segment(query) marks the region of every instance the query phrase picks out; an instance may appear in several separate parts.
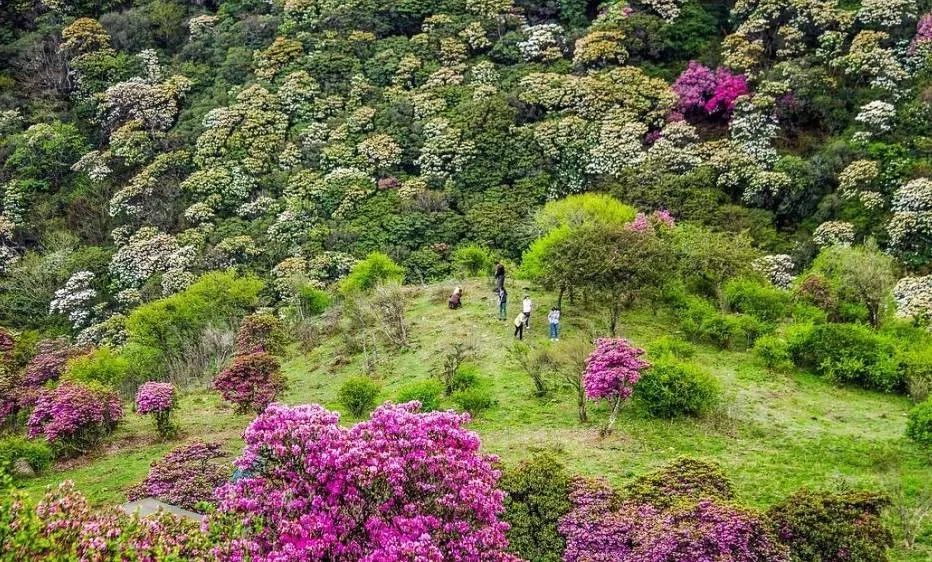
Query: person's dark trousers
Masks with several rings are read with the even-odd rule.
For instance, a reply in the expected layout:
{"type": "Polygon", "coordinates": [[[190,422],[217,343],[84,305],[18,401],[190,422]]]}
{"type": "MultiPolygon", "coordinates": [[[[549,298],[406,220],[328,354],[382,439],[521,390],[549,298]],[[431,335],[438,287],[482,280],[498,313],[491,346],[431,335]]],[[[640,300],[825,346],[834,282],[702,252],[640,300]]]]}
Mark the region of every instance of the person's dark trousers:
{"type": "Polygon", "coordinates": [[[523,324],[519,324],[519,325],[515,327],[515,334],[514,334],[519,340],[523,340],[523,336],[524,326],[523,324]]]}
{"type": "Polygon", "coordinates": [[[501,302],[499,308],[499,319],[501,320],[505,320],[507,316],[507,302],[501,302]]]}
{"type": "Polygon", "coordinates": [[[553,339],[557,339],[559,336],[559,324],[557,323],[550,323],[550,338],[553,339]]]}
{"type": "Polygon", "coordinates": [[[524,318],[524,326],[525,328],[529,328],[529,321],[530,315],[529,313],[525,313],[524,318]]]}

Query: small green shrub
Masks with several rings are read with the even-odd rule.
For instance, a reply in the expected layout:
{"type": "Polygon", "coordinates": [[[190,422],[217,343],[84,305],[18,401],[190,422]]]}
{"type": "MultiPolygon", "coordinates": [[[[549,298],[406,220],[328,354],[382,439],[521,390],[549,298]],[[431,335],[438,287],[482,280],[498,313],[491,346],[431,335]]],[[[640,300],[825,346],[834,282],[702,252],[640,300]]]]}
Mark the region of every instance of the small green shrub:
{"type": "Polygon", "coordinates": [[[752,316],[764,322],[775,322],[789,315],[791,308],[792,301],[790,293],[769,285],[765,285],[756,280],[744,279],[736,279],[728,282],[724,287],[723,291],[726,303],[731,310],[752,316]]]}
{"type": "Polygon", "coordinates": [[[865,562],[887,562],[886,550],[893,542],[892,536],[881,520],[881,513],[890,503],[887,497],[872,492],[858,491],[829,492],[802,489],[769,509],[768,516],[772,522],[776,536],[790,548],[792,560],[796,562],[846,560],[865,562]]]}
{"type": "Polygon", "coordinates": [[[788,344],[785,339],[772,334],[770,335],[765,335],[757,339],[753,349],[755,354],[768,369],[777,370],[785,370],[792,366],[792,360],[788,344]]]}
{"type": "Polygon", "coordinates": [[[372,252],[363,260],[356,263],[351,270],[349,274],[340,284],[341,291],[346,294],[368,291],[383,283],[401,283],[404,278],[404,269],[393,261],[388,255],[380,252],[372,252]]]}
{"type": "Polygon", "coordinates": [[[663,418],[672,418],[680,416],[698,416],[711,410],[719,400],[721,393],[721,386],[716,378],[696,365],[665,359],[655,363],[643,373],[635,388],[634,396],[650,415],[663,418]]]}
{"type": "Polygon", "coordinates": [[[507,493],[503,518],[511,526],[508,532],[509,550],[524,560],[532,560],[536,562],[560,562],[566,542],[558,531],[558,522],[571,508],[569,497],[570,476],[563,465],[551,455],[541,453],[505,472],[500,482],[501,488],[507,493]]]}
{"type": "Polygon", "coordinates": [[[932,345],[919,342],[899,351],[897,356],[898,368],[905,380],[906,389],[912,399],[918,402],[923,401],[932,394],[932,345]]]}
{"type": "Polygon", "coordinates": [[[465,390],[473,388],[479,383],[480,377],[480,371],[476,365],[469,363],[462,363],[457,369],[452,379],[451,387],[453,392],[465,390]]]}
{"type": "Polygon", "coordinates": [[[331,296],[325,291],[309,285],[306,285],[299,288],[296,295],[298,304],[302,313],[306,316],[313,316],[318,315],[325,311],[331,304],[331,296]]]}
{"type": "Polygon", "coordinates": [[[460,274],[469,277],[477,277],[483,275],[491,275],[494,264],[494,258],[490,250],[481,246],[472,244],[457,248],[453,253],[453,262],[455,271],[460,274]]]}
{"type": "Polygon", "coordinates": [[[476,386],[454,392],[451,398],[460,408],[474,416],[478,416],[484,411],[492,407],[494,403],[490,390],[482,386],[476,386]]]}
{"type": "Polygon", "coordinates": [[[68,361],[62,376],[66,380],[85,382],[95,381],[114,388],[119,388],[126,380],[131,367],[129,361],[120,354],[107,347],[101,347],[88,354],[77,356],[68,361]]]}
{"type": "Polygon", "coordinates": [[[647,347],[648,355],[654,358],[671,357],[677,359],[688,359],[694,356],[696,351],[695,347],[688,342],[676,337],[667,335],[659,338],[650,343],[647,347]]]}
{"type": "Polygon", "coordinates": [[[243,318],[236,333],[234,348],[236,354],[247,354],[262,351],[275,355],[281,355],[285,351],[288,341],[284,325],[281,320],[272,314],[264,313],[255,313],[243,318]]]}
{"type": "Polygon", "coordinates": [[[51,465],[55,457],[53,450],[44,439],[31,440],[18,436],[12,436],[0,439],[0,470],[5,470],[13,474],[13,465],[19,459],[24,459],[35,473],[40,473],[51,465]]]}
{"type": "Polygon", "coordinates": [[[922,403],[912,408],[908,415],[906,434],[909,438],[919,443],[928,445],[932,445],[932,398],[928,398],[922,403]]]}
{"type": "Polygon", "coordinates": [[[379,385],[369,377],[365,376],[357,376],[349,379],[340,386],[339,393],[339,401],[353,416],[358,418],[362,416],[372,409],[376,403],[376,399],[380,391],[379,385]]]}
{"type": "Polygon", "coordinates": [[[734,499],[734,492],[731,484],[721,467],[717,464],[687,457],[680,457],[649,473],[639,476],[625,488],[625,498],[636,503],[649,504],[661,509],[665,509],[684,499],[693,500],[708,499],[729,501],[734,499]]]}
{"type": "Polygon", "coordinates": [[[888,392],[901,390],[904,382],[893,355],[894,347],[888,340],[864,326],[855,324],[822,324],[813,326],[798,327],[793,330],[788,338],[789,351],[794,363],[798,366],[812,369],[817,373],[839,383],[854,384],[866,388],[888,392]]]}
{"type": "Polygon", "coordinates": [[[711,343],[722,349],[744,349],[752,345],[755,339],[767,331],[761,321],[750,315],[727,314],[720,311],[706,300],[695,297],[688,297],[682,310],[680,326],[687,338],[694,341],[711,343]]]}
{"type": "Polygon", "coordinates": [[[421,404],[421,410],[425,412],[438,410],[443,387],[437,380],[424,380],[410,383],[401,388],[397,395],[397,402],[402,403],[418,400],[421,404]]]}

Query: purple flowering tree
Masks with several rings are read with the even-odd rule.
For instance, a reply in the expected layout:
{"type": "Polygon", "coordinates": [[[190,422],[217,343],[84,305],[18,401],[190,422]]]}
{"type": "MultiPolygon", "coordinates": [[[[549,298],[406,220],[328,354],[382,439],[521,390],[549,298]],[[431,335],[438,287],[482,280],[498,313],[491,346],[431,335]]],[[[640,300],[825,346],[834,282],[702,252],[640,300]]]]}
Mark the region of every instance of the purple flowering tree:
{"type": "Polygon", "coordinates": [[[601,338],[596,341],[596,347],[586,360],[586,367],[583,381],[587,398],[591,400],[609,400],[613,407],[608,421],[601,431],[603,436],[611,432],[623,402],[630,398],[643,370],[649,367],[649,363],[641,358],[645,350],[633,346],[625,338],[601,338]]]}
{"type": "Polygon", "coordinates": [[[117,393],[101,385],[85,384],[73,382],[64,382],[54,388],[40,391],[34,408],[27,423],[29,438],[43,437],[63,454],[68,455],[85,453],[111,433],[123,416],[122,404],[117,393]]]}
{"type": "Polygon", "coordinates": [[[163,458],[153,463],[145,480],[128,491],[127,496],[131,501],[145,497],[155,497],[162,501],[188,509],[195,509],[200,502],[213,502],[214,490],[228,480],[230,471],[226,465],[214,461],[224,456],[220,443],[206,443],[197,441],[172,450],[163,458]]]}
{"type": "Polygon", "coordinates": [[[728,115],[730,114],[738,97],[749,93],[746,77],[742,74],[735,74],[726,68],[718,68],[715,72],[696,61],[691,61],[688,66],[675,81],[672,87],[679,98],[678,111],[683,114],[728,115]]]}
{"type": "Polygon", "coordinates": [[[234,404],[238,413],[245,413],[249,411],[261,412],[285,387],[286,380],[280,371],[280,366],[277,360],[271,355],[265,352],[260,351],[252,353],[236,356],[230,366],[217,375],[214,381],[214,387],[220,392],[224,399],[234,404]]]}
{"type": "Polygon", "coordinates": [[[624,501],[603,480],[589,481],[580,480],[574,484],[570,494],[573,509],[560,520],[559,529],[567,544],[563,557],[564,562],[587,562],[602,561],[625,562],[657,562],[730,560],[770,562],[785,562],[789,560],[786,551],[772,535],[760,517],[748,510],[707,499],[691,502],[674,503],[669,509],[660,509],[652,505],[624,501]]]}
{"type": "Polygon", "coordinates": [[[167,439],[177,434],[177,427],[172,423],[171,414],[175,404],[175,387],[170,383],[149,381],[140,386],[137,392],[135,403],[137,413],[143,415],[151,414],[154,418],[157,431],[162,438],[167,439]]]}
{"type": "Polygon", "coordinates": [[[286,561],[327,560],[334,562],[452,561],[469,562],[502,562],[518,560],[505,552],[507,524],[498,519],[503,510],[504,493],[496,488],[501,473],[492,466],[496,458],[480,454],[479,436],[463,427],[470,417],[452,412],[420,413],[418,402],[399,405],[387,404],[375,410],[369,420],[348,428],[339,426],[339,415],[318,405],[287,406],[272,403],[245,431],[246,450],[236,464],[246,476],[217,490],[219,515],[241,519],[250,533],[235,543],[221,559],[227,560],[286,561]]]}

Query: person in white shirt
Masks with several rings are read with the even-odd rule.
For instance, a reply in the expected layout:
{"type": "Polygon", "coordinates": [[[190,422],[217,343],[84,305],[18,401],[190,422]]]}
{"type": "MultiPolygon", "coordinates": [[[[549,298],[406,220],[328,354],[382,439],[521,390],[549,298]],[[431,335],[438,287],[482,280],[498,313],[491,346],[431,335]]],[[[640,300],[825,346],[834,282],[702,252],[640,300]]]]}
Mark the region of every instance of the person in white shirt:
{"type": "Polygon", "coordinates": [[[532,301],[529,295],[527,293],[523,299],[522,306],[522,311],[524,315],[525,321],[525,328],[529,328],[529,321],[531,313],[532,307],[532,301]]]}
{"type": "Polygon", "coordinates": [[[559,341],[559,329],[560,313],[560,309],[556,307],[552,307],[548,315],[548,319],[550,331],[550,341],[559,341]]]}

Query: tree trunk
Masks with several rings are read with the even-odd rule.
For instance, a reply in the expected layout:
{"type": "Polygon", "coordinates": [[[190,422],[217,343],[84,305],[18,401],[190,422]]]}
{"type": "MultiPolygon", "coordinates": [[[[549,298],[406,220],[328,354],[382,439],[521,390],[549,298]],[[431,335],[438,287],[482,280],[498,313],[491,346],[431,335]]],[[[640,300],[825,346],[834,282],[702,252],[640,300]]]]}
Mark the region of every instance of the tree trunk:
{"type": "Polygon", "coordinates": [[[562,310],[562,302],[566,288],[565,286],[561,286],[558,295],[557,308],[562,310]]]}
{"type": "Polygon", "coordinates": [[[613,428],[618,416],[622,402],[621,396],[615,397],[615,403],[607,423],[600,433],[602,437],[609,435],[613,430],[613,428]]]}
{"type": "Polygon", "coordinates": [[[620,306],[619,299],[617,295],[613,295],[612,298],[611,310],[610,329],[611,336],[614,337],[616,336],[617,323],[620,312],[620,306]]]}
{"type": "Polygon", "coordinates": [[[580,423],[586,423],[588,419],[586,407],[586,400],[584,388],[581,384],[577,391],[578,411],[578,415],[580,423]]]}

